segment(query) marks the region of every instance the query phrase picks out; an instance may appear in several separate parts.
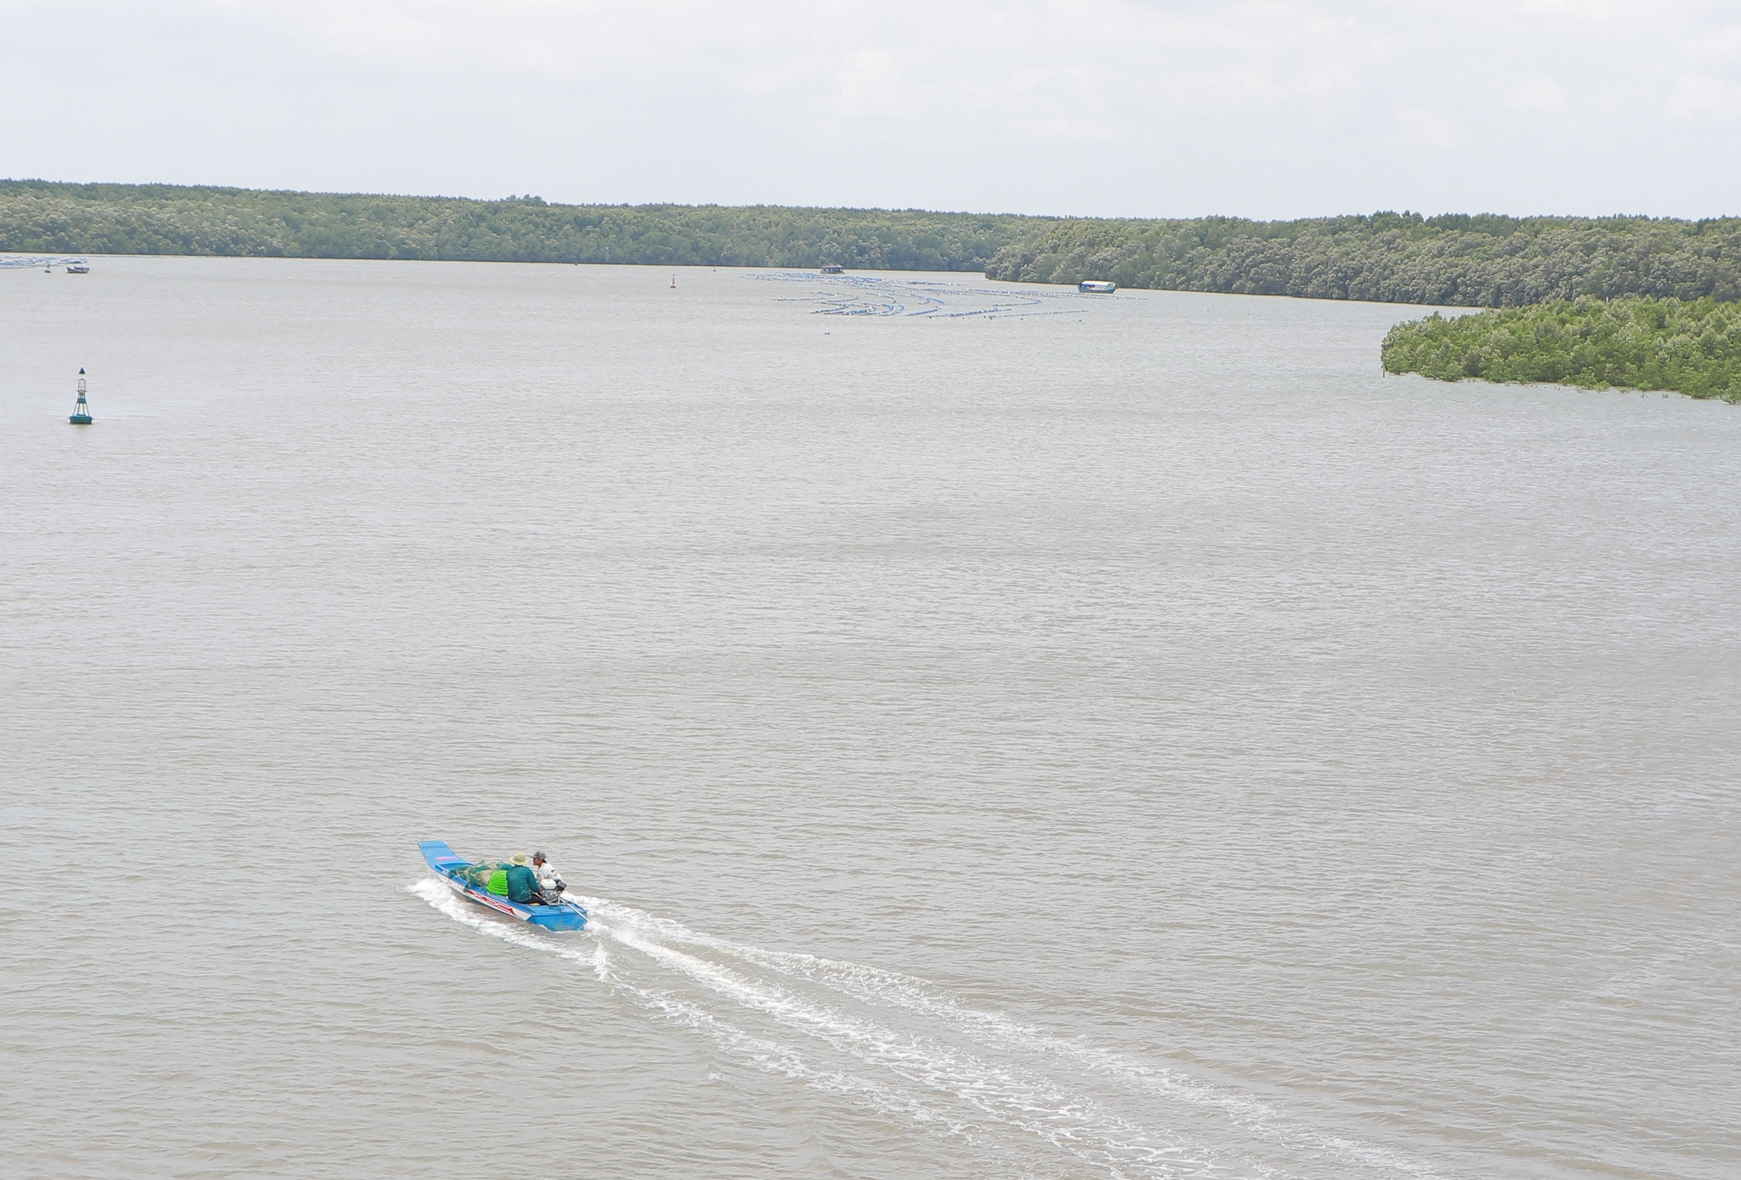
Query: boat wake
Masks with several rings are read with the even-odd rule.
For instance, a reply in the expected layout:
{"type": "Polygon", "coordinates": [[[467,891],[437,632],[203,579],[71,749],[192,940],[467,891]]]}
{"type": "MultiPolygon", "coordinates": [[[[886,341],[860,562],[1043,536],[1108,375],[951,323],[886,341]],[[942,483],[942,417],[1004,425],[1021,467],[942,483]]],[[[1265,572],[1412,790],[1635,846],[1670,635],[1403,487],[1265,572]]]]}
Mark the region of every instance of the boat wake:
{"type": "Polygon", "coordinates": [[[1304,1171],[1360,1178],[1399,1177],[1433,1180],[1432,1170],[1398,1152],[1304,1124],[1257,1097],[961,1002],[927,980],[850,962],[733,943],[606,899],[581,898],[591,915],[587,936],[551,936],[482,912],[430,878],[409,887],[437,910],[475,930],[510,943],[571,960],[635,1005],[704,1036],[731,1059],[959,1140],[1009,1173],[1069,1171],[1132,1178],[1216,1176],[1282,1178],[1304,1171]]]}

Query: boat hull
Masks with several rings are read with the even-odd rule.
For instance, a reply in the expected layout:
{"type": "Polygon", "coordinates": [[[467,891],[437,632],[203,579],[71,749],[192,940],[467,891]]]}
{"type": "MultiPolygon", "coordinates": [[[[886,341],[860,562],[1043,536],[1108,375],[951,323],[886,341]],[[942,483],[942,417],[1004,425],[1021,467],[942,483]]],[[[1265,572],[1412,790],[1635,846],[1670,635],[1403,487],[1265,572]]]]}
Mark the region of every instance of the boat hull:
{"type": "Polygon", "coordinates": [[[444,841],[421,841],[419,847],[429,866],[445,884],[467,899],[506,916],[549,931],[576,931],[586,929],[588,911],[574,902],[564,901],[556,905],[523,905],[474,886],[456,874],[472,864],[456,855],[444,841]]]}

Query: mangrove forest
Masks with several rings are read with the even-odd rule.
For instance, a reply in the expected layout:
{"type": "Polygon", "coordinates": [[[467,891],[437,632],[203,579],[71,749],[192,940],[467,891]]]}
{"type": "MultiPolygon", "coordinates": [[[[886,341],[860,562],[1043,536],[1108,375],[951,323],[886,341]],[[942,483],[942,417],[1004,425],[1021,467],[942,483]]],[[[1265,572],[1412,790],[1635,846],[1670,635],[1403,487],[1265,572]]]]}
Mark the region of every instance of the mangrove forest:
{"type": "Polygon", "coordinates": [[[0,182],[0,251],[29,253],[156,254],[794,267],[840,264],[852,269],[982,271],[991,279],[1067,284],[1098,278],[1134,288],[1348,299],[1445,306],[1512,307],[1587,295],[1741,299],[1741,218],[1688,221],[1639,217],[1579,218],[1393,213],[1268,222],[1223,217],[1159,220],[1102,220],[875,209],[645,205],[560,205],[530,195],[499,200],[11,180],[0,182]]]}
{"type": "Polygon", "coordinates": [[[1496,382],[1552,382],[1599,389],[1614,387],[1677,391],[1696,398],[1718,398],[1741,404],[1741,304],[1712,299],[1628,298],[1605,301],[1586,296],[1520,308],[1495,309],[1447,318],[1437,314],[1392,328],[1382,344],[1382,363],[1389,373],[1413,372],[1449,382],[1474,377],[1496,382]]]}
{"type": "Polygon", "coordinates": [[[1542,381],[1676,391],[1741,401],[1737,300],[1741,300],[1741,218],[1684,220],[1623,216],[1595,218],[1393,213],[1265,222],[1226,217],[1145,220],[1060,218],[882,209],[554,204],[529,194],[500,200],[253,190],[219,187],[4,181],[0,182],[0,253],[142,254],[785,267],[982,272],[991,279],[1059,284],[1106,279],[1127,288],[1306,297],[1493,309],[1461,318],[1434,317],[1394,328],[1383,344],[1384,368],[1447,380],[1542,381]]]}

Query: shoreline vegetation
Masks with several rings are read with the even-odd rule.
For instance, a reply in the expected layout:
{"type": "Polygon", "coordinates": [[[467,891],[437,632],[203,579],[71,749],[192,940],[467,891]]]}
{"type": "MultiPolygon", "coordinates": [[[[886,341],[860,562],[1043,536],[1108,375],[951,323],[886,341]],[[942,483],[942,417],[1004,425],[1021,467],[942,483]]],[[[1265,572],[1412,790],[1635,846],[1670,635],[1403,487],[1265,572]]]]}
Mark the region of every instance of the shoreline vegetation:
{"type": "Polygon", "coordinates": [[[1086,279],[1111,280],[1126,288],[1349,299],[1441,306],[1510,307],[1587,295],[1741,299],[1741,217],[1690,221],[1636,217],[1580,218],[1394,213],[1266,222],[1224,217],[1160,220],[1111,220],[846,208],[554,205],[532,195],[501,200],[249,190],[234,188],[0,180],[0,252],[33,252],[805,267],[834,263],[853,269],[982,271],[991,279],[1074,285],[1086,279]]]}
{"type": "Polygon", "coordinates": [[[1586,296],[1520,308],[1494,309],[1446,319],[1436,312],[1424,320],[1395,325],[1382,343],[1382,362],[1387,373],[1411,372],[1447,382],[1477,377],[1492,382],[1549,382],[1595,389],[1619,388],[1676,391],[1697,399],[1716,398],[1741,404],[1741,304],[1705,298],[1694,300],[1628,297],[1606,302],[1586,296]]]}
{"type": "Polygon", "coordinates": [[[1034,238],[1002,248],[987,266],[987,277],[1018,281],[1075,283],[1084,277],[1108,278],[1126,287],[1469,307],[1513,307],[1586,295],[1607,298],[1632,295],[1741,300],[1741,217],[1690,221],[1636,217],[1583,218],[1446,215],[1429,218],[1407,212],[1271,222],[1212,217],[1187,221],[1071,221],[1055,223],[1034,238]]]}
{"type": "Polygon", "coordinates": [[[144,254],[697,266],[815,267],[832,261],[855,269],[981,271],[995,252],[1040,219],[1016,216],[850,209],[657,205],[627,206],[554,206],[533,195],[486,201],[461,198],[315,193],[158,185],[85,184],[0,180],[0,251],[26,253],[144,254]]]}
{"type": "Polygon", "coordinates": [[[532,195],[501,200],[253,190],[219,187],[0,180],[0,252],[697,265],[983,272],[989,279],[1071,285],[1094,278],[1132,288],[1508,309],[1397,326],[1384,343],[1384,367],[1443,379],[1542,380],[1669,389],[1735,401],[1735,320],[1725,308],[1741,300],[1741,217],[1691,221],[1622,216],[1594,218],[1392,213],[1266,222],[1224,217],[1155,220],[1066,218],[875,209],[653,205],[555,205],[532,195]]]}

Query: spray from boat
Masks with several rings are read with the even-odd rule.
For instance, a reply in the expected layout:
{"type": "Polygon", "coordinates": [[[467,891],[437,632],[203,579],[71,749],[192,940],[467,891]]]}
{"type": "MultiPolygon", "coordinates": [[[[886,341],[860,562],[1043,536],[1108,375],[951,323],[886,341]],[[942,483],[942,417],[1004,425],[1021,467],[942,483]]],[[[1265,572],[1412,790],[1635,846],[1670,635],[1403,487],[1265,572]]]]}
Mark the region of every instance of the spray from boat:
{"type": "Polygon", "coordinates": [[[1338,1159],[1350,1180],[1405,1176],[1428,1180],[1433,1173],[1419,1162],[1356,1138],[1306,1125],[1249,1094],[963,1002],[925,979],[842,960],[760,948],[691,931],[679,923],[603,898],[577,897],[589,914],[585,935],[553,936],[498,918],[460,899],[440,883],[426,878],[410,888],[441,912],[484,934],[573,961],[630,1003],[703,1036],[734,1060],[925,1128],[967,1138],[977,1151],[1033,1166],[1048,1158],[1070,1170],[1130,1178],[1219,1176],[1281,1179],[1301,1154],[1338,1159]]]}

